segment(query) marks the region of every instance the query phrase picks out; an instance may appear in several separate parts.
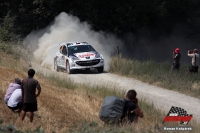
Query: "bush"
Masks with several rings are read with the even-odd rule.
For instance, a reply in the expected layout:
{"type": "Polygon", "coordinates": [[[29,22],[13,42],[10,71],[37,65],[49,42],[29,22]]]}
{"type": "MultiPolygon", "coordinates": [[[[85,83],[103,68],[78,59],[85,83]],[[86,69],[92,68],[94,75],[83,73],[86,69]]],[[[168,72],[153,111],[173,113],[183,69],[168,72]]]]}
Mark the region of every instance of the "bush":
{"type": "Polygon", "coordinates": [[[9,12],[3,19],[0,26],[0,40],[6,42],[15,42],[19,41],[19,38],[21,38],[17,35],[15,33],[16,30],[14,26],[15,18],[16,17],[11,17],[9,14],[9,12]]]}

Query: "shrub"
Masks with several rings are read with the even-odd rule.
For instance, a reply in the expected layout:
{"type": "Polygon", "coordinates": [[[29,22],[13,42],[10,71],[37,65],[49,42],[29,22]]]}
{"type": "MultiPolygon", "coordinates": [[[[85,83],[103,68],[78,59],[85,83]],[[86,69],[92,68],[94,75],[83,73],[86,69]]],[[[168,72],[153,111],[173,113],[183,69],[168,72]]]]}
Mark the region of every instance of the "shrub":
{"type": "Polygon", "coordinates": [[[16,29],[15,29],[14,25],[15,19],[14,15],[12,18],[9,13],[3,18],[1,25],[0,26],[0,40],[6,42],[15,42],[19,41],[19,36],[15,34],[16,29]]]}

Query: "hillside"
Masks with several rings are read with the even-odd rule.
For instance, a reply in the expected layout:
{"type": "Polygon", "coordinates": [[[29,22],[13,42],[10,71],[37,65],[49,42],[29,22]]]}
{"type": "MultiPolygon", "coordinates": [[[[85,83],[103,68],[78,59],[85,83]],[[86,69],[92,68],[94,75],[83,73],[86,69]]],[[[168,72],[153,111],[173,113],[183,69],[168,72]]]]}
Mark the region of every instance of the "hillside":
{"type": "MultiPolygon", "coordinates": [[[[18,114],[11,112],[5,104],[3,100],[6,90],[10,82],[12,82],[15,77],[18,77],[22,79],[26,77],[26,73],[29,67],[26,61],[22,57],[16,58],[15,51],[11,55],[0,52],[1,55],[0,60],[0,84],[1,82],[0,97],[1,102],[0,105],[0,121],[4,124],[14,124],[18,129],[23,131],[28,130],[33,130],[39,127],[47,133],[57,132],[58,133],[63,133],[70,132],[70,129],[74,129],[71,133],[75,132],[80,133],[92,132],[97,133],[103,132],[108,133],[114,133],[120,131],[128,133],[139,132],[162,132],[163,125],[162,122],[167,113],[163,113],[164,109],[169,110],[173,102],[169,102],[165,108],[158,107],[163,104],[161,99],[157,100],[155,96],[153,100],[160,101],[160,103],[154,102],[150,99],[152,94],[150,93],[148,99],[144,99],[139,87],[132,84],[130,79],[122,78],[108,73],[98,74],[91,73],[68,75],[63,72],[57,72],[36,66],[32,67],[37,70],[35,77],[40,83],[42,87],[42,91],[40,97],[38,97],[38,110],[36,113],[33,123],[29,123],[27,116],[23,122],[20,121],[18,114]],[[103,98],[106,96],[113,95],[121,97],[124,97],[126,91],[121,91],[118,87],[122,89],[125,87],[133,89],[133,87],[138,91],[139,101],[139,105],[144,112],[144,118],[139,120],[138,124],[134,124],[130,126],[121,127],[109,126],[104,126],[102,122],[98,117],[99,112],[103,98]],[[75,126],[80,127],[80,129],[76,129],[75,126]],[[85,80],[86,85],[82,84],[85,80]],[[119,81],[123,79],[126,82],[119,81]],[[76,82],[72,82],[73,79],[76,82]],[[129,87],[125,86],[129,84],[129,87]],[[113,83],[118,82],[119,84],[113,83]]],[[[198,133],[200,125],[194,120],[198,120],[198,118],[194,118],[189,124],[195,127],[194,133],[198,133]]],[[[167,125],[179,125],[179,123],[164,123],[167,125]]],[[[143,88],[147,84],[136,84],[143,88]]],[[[191,114],[191,110],[187,112],[191,114]]]]}
{"type": "MultiPolygon", "coordinates": [[[[59,87],[52,83],[48,80],[43,77],[36,74],[35,78],[39,81],[42,87],[42,92],[38,100],[38,111],[35,116],[35,118],[32,124],[30,124],[27,117],[26,117],[24,122],[22,124],[19,118],[18,114],[11,112],[3,101],[4,96],[8,86],[10,82],[13,82],[14,77],[18,77],[22,79],[28,76],[24,71],[18,71],[8,67],[4,67],[0,66],[0,81],[1,85],[0,94],[0,102],[1,100],[0,109],[1,107],[0,114],[0,119],[5,123],[11,123],[17,126],[20,130],[34,129],[37,127],[41,126],[42,129],[45,129],[45,132],[53,132],[51,131],[60,132],[65,132],[69,130],[69,128],[73,126],[86,120],[89,122],[92,121],[99,121],[98,116],[99,108],[101,104],[102,100],[95,98],[91,100],[84,92],[69,90],[65,88],[59,87]]],[[[2,57],[6,56],[7,58],[7,62],[12,61],[13,63],[13,59],[8,58],[6,55],[1,57],[1,65],[2,61],[2,57]]],[[[18,65],[20,64],[16,64],[16,66],[18,65]]]]}

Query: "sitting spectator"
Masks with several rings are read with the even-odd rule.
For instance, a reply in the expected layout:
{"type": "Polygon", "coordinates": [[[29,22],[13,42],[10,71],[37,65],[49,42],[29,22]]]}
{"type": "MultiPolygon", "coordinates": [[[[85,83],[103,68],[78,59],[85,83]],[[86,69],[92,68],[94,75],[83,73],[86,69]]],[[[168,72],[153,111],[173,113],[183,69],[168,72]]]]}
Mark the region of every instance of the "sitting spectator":
{"type": "Polygon", "coordinates": [[[13,111],[18,110],[18,113],[20,113],[22,109],[23,105],[23,102],[21,101],[22,97],[22,93],[21,88],[17,88],[12,94],[9,99],[7,105],[8,105],[8,109],[9,108],[13,111]]]}
{"type": "Polygon", "coordinates": [[[10,83],[6,93],[4,97],[4,100],[7,105],[7,103],[11,95],[17,88],[21,88],[21,80],[19,78],[15,78],[13,83],[10,83]]]}
{"type": "Polygon", "coordinates": [[[122,122],[129,122],[127,123],[137,122],[138,118],[138,117],[143,118],[143,113],[141,109],[140,109],[138,105],[138,101],[136,97],[137,94],[135,90],[129,90],[126,96],[126,102],[124,107],[124,111],[122,112],[124,112],[121,118],[122,122]]]}

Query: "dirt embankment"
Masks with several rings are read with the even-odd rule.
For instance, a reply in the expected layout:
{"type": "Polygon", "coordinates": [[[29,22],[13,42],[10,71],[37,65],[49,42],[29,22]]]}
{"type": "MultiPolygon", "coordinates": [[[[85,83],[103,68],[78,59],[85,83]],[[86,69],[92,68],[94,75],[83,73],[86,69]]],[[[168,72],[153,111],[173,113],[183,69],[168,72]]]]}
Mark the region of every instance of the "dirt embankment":
{"type": "Polygon", "coordinates": [[[41,95],[38,98],[38,110],[35,115],[33,123],[29,123],[28,114],[24,121],[25,122],[21,122],[18,115],[10,111],[4,102],[3,98],[6,92],[8,86],[10,82],[12,82],[14,77],[19,77],[21,80],[27,76],[26,73],[20,72],[4,67],[0,67],[0,81],[1,85],[0,92],[0,102],[1,100],[0,109],[0,120],[7,124],[12,123],[20,129],[23,130],[30,129],[34,129],[40,126],[47,132],[66,132],[70,129],[68,128],[75,125],[79,122],[83,122],[83,120],[87,120],[92,121],[92,120],[99,121],[98,114],[101,103],[101,99],[95,99],[91,100],[84,92],[73,91],[58,87],[51,83],[47,80],[41,77],[36,75],[35,78],[40,82],[42,89],[41,95]]]}

